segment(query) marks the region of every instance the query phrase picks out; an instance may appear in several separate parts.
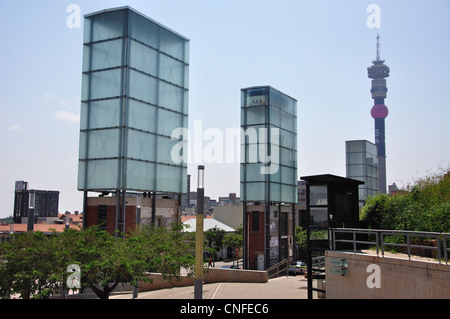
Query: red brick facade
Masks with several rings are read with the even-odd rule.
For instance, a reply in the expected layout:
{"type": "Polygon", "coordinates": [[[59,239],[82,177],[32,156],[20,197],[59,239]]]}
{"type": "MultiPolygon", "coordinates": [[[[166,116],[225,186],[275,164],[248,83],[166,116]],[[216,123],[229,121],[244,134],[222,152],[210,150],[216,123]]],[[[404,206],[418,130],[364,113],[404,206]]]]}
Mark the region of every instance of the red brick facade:
{"type": "MultiPolygon", "coordinates": [[[[136,206],[126,206],[125,221],[125,233],[129,234],[136,229],[136,206]]],[[[86,225],[87,227],[95,225],[99,225],[99,206],[87,206],[87,212],[86,225]]],[[[116,217],[116,206],[107,206],[107,215],[106,222],[107,220],[106,229],[109,233],[114,234],[115,229],[116,217]]],[[[121,210],[119,220],[121,225],[122,217],[122,212],[121,210]]]]}
{"type": "Polygon", "coordinates": [[[258,252],[264,254],[265,229],[264,228],[264,212],[258,211],[252,211],[250,210],[246,213],[248,214],[249,244],[248,255],[249,269],[257,269],[256,261],[258,252]],[[253,219],[257,213],[259,217],[258,230],[253,230],[255,225],[253,219]]]}

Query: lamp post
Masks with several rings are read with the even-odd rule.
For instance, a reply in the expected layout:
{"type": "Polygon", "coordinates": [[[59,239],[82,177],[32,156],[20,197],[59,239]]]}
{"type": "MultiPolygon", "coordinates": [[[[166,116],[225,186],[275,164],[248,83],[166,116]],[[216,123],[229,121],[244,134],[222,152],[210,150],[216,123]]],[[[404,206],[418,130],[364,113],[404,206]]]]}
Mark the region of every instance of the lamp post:
{"type": "Polygon", "coordinates": [[[34,219],[35,201],[35,192],[30,190],[29,195],[28,213],[27,226],[27,230],[28,232],[32,232],[34,229],[34,219]]]}
{"type": "Polygon", "coordinates": [[[198,168],[198,177],[197,200],[196,230],[196,239],[195,262],[195,269],[194,292],[194,299],[202,299],[203,279],[203,230],[204,208],[204,166],[200,165],[198,168]]]}
{"type": "MultiPolygon", "coordinates": [[[[136,199],[136,228],[139,232],[140,231],[141,215],[141,195],[138,195],[136,199]]],[[[135,286],[133,286],[133,294],[132,298],[134,299],[138,298],[138,283],[137,281],[135,286]]]]}

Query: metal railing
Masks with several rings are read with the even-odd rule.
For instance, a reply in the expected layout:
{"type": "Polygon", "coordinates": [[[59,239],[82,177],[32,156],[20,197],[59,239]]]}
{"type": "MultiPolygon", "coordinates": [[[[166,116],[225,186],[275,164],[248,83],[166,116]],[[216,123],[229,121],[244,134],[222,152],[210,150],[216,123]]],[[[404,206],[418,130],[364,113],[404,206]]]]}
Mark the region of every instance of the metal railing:
{"type": "Polygon", "coordinates": [[[447,243],[450,239],[450,233],[425,232],[413,231],[382,230],[374,229],[339,228],[338,228],[331,229],[333,250],[336,250],[337,243],[347,243],[352,244],[353,253],[356,253],[357,248],[357,244],[363,244],[377,247],[376,248],[377,257],[381,248],[382,257],[384,257],[385,248],[388,246],[406,248],[409,260],[411,257],[411,249],[416,248],[432,250],[436,251],[437,258],[439,262],[444,261],[447,265],[448,261],[448,255],[450,248],[447,243]],[[412,243],[410,238],[414,238],[417,237],[432,239],[436,241],[436,246],[429,246],[412,243]],[[406,237],[406,243],[397,243],[386,241],[386,236],[401,236],[406,237]],[[337,238],[339,234],[351,234],[351,239],[347,238],[337,238]],[[361,234],[367,235],[367,239],[356,239],[361,234]],[[375,240],[368,240],[372,237],[375,240]]]}
{"type": "Polygon", "coordinates": [[[280,262],[266,269],[266,270],[268,273],[268,278],[270,279],[274,278],[279,277],[279,274],[285,272],[286,274],[286,276],[288,276],[289,260],[290,259],[285,259],[280,262]]]}

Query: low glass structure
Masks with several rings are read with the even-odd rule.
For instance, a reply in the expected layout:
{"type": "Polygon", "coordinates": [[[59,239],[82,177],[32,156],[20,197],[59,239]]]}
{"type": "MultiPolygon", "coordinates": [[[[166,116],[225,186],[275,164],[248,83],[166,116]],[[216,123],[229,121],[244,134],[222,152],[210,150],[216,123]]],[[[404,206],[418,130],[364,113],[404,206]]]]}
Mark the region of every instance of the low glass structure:
{"type": "MultiPolygon", "coordinates": [[[[167,193],[185,193],[187,185],[187,165],[184,154],[177,153],[174,160],[171,149],[178,143],[186,144],[187,140],[180,141],[179,137],[171,138],[173,129],[188,127],[189,60],[189,39],[167,28],[129,7],[122,7],[85,15],[81,117],[79,158],[78,189],[84,191],[120,190],[147,191],[167,193]]],[[[183,147],[181,152],[187,149],[183,147]]]]}

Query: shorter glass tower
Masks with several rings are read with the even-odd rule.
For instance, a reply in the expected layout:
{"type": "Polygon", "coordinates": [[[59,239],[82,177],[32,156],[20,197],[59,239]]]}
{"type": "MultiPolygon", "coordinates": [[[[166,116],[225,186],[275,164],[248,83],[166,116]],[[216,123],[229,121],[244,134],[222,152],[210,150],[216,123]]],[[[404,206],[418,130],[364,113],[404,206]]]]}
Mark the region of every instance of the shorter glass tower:
{"type": "Polygon", "coordinates": [[[378,154],[376,145],[366,140],[356,140],[352,141],[346,141],[346,177],[358,180],[365,182],[364,184],[359,186],[359,198],[360,204],[364,205],[365,200],[370,196],[374,196],[379,192],[378,181],[378,154]]]}
{"type": "Polygon", "coordinates": [[[241,201],[258,201],[292,203],[297,203],[297,101],[285,94],[269,86],[262,86],[243,89],[241,95],[241,126],[243,133],[241,140],[241,201]]]}
{"type": "Polygon", "coordinates": [[[285,94],[269,86],[258,86],[241,90],[241,200],[243,204],[244,248],[244,268],[264,270],[284,259],[293,260],[294,240],[293,228],[294,210],[298,200],[297,159],[297,101],[285,94]]]}

